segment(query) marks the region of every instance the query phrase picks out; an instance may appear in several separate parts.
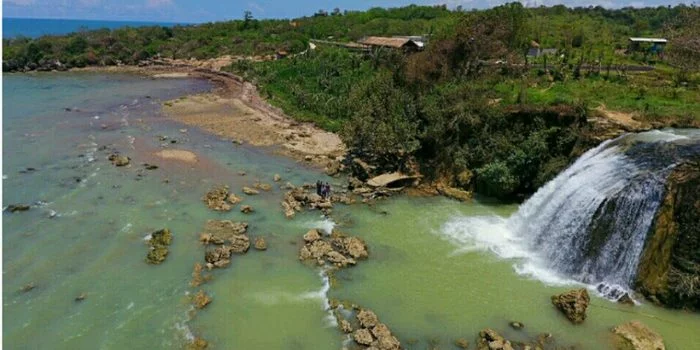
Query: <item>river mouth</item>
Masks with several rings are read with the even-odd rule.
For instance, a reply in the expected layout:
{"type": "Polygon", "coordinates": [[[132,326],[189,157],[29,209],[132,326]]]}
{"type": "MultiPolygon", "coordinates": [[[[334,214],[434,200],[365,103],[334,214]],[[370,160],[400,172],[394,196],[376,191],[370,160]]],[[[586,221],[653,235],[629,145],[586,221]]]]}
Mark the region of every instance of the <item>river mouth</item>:
{"type": "MultiPolygon", "coordinates": [[[[179,348],[195,335],[207,339],[213,348],[265,348],[338,349],[345,339],[328,317],[327,298],[350,301],[374,310],[408,348],[424,348],[436,342],[449,349],[456,338],[472,339],[486,326],[499,330],[509,339],[527,340],[542,332],[552,333],[558,344],[594,348],[608,348],[608,328],[631,319],[640,319],[663,335],[669,348],[689,348],[700,325],[698,315],[666,310],[644,304],[631,308],[594,297],[586,324],[573,327],[551,304],[548,296],[570,288],[573,284],[550,285],[517,273],[512,266],[522,260],[518,253],[496,248],[498,241],[467,250],[456,238],[443,235],[446,228],[455,217],[480,218],[495,227],[517,210],[516,206],[475,202],[465,204],[441,198],[396,197],[372,207],[361,205],[336,207],[332,223],[313,211],[300,214],[293,220],[285,219],[279,204],[284,191],[274,184],[272,191],[243,199],[257,210],[252,214],[212,212],[200,200],[210,186],[225,183],[234,191],[258,181],[273,183],[274,173],[297,185],[318,180],[340,182],[291,160],[274,155],[272,150],[238,145],[170,121],[159,115],[160,102],[185,94],[209,90],[208,83],[189,79],[155,80],[133,76],[70,73],[5,77],[3,117],[3,203],[32,203],[30,211],[3,215],[3,265],[4,345],[10,347],[57,348],[179,348]],[[213,297],[212,304],[192,317],[189,296],[198,290],[189,286],[193,265],[203,259],[204,250],[197,237],[207,219],[248,220],[252,236],[263,236],[270,246],[266,252],[252,250],[233,261],[230,267],[213,271],[214,280],[200,287],[213,297]],[[370,260],[336,274],[336,281],[329,287],[318,269],[297,262],[301,237],[309,228],[333,228],[364,238],[370,249],[370,260]],[[175,233],[170,255],[164,264],[152,267],[143,261],[148,249],[142,238],[165,226],[175,233]],[[189,151],[197,155],[197,163],[158,158],[155,154],[164,149],[189,151]],[[117,168],[105,159],[113,148],[133,158],[131,167],[117,168]],[[523,321],[526,330],[511,330],[508,321],[523,321]],[[144,163],[159,165],[157,170],[145,170],[144,163]],[[30,282],[36,286],[27,292],[19,291],[30,282]],[[74,300],[83,293],[87,296],[81,301],[74,300]]],[[[485,240],[501,238],[484,235],[485,240]]]]}

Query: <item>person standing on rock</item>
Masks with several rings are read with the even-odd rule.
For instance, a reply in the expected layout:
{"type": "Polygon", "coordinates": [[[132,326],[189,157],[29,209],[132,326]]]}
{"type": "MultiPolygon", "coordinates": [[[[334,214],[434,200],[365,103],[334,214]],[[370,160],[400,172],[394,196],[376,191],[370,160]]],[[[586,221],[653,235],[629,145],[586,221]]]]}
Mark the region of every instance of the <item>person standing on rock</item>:
{"type": "Polygon", "coordinates": [[[323,185],[321,181],[319,180],[317,180],[316,185],[316,191],[317,195],[322,196],[322,189],[323,185]]]}
{"type": "Polygon", "coordinates": [[[328,182],[327,181],[324,187],[324,198],[326,198],[330,197],[331,192],[331,188],[328,182]]]}

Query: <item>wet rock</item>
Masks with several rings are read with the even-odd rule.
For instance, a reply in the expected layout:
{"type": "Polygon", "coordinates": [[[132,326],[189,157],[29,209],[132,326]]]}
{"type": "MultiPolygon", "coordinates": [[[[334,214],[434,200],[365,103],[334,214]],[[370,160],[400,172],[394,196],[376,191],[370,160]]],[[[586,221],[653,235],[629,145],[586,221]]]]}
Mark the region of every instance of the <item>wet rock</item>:
{"type": "Polygon", "coordinates": [[[513,350],[511,343],[495,331],[491,329],[483,329],[479,334],[477,345],[477,350],[513,350]]]}
{"type": "Polygon", "coordinates": [[[248,187],[243,187],[242,190],[243,193],[247,195],[255,195],[259,194],[259,191],[255,189],[248,187]]]}
{"type": "Polygon", "coordinates": [[[616,348],[622,349],[643,350],[665,350],[665,346],[663,340],[660,335],[640,322],[638,321],[632,321],[617,326],[612,329],[612,331],[617,337],[616,342],[617,340],[616,348]]]}
{"type": "Polygon", "coordinates": [[[356,316],[361,326],[365,328],[369,328],[373,327],[379,323],[378,318],[375,313],[370,310],[364,309],[362,309],[356,316]]]}
{"type": "Polygon", "coordinates": [[[227,241],[231,242],[237,235],[245,235],[249,224],[245,222],[233,222],[229,220],[208,220],[205,225],[204,231],[200,236],[200,242],[207,244],[211,243],[216,244],[223,244],[227,241]]]}
{"type": "Polygon", "coordinates": [[[279,174],[275,174],[273,177],[273,181],[276,182],[282,181],[281,180],[281,176],[279,174]]]}
{"type": "Polygon", "coordinates": [[[158,166],[157,165],[145,163],[144,166],[146,170],[153,170],[158,169],[158,166]]]}
{"type": "Polygon", "coordinates": [[[520,322],[516,321],[513,321],[508,324],[514,329],[519,330],[523,328],[524,328],[524,324],[520,322]]]}
{"type": "Polygon", "coordinates": [[[233,193],[229,193],[228,197],[227,195],[227,200],[231,205],[235,205],[241,202],[243,200],[235,194],[233,193]]]}
{"type": "Polygon", "coordinates": [[[326,253],[325,256],[326,260],[331,263],[339,267],[345,267],[348,265],[355,265],[355,260],[346,257],[337,251],[331,250],[332,251],[326,253]]]}
{"type": "Polygon", "coordinates": [[[254,245],[255,249],[263,251],[267,249],[267,244],[264,238],[262,237],[257,237],[255,240],[254,245]]]}
{"type": "Polygon", "coordinates": [[[283,201],[281,204],[283,208],[283,212],[286,218],[290,219],[294,217],[296,213],[295,207],[294,207],[288,202],[287,201],[283,201]]]}
{"type": "Polygon", "coordinates": [[[307,246],[309,251],[314,259],[320,259],[333,250],[331,246],[328,242],[322,240],[318,240],[307,246]]]}
{"type": "Polygon", "coordinates": [[[192,300],[194,306],[198,309],[202,309],[211,303],[211,298],[202,290],[199,291],[199,292],[195,294],[192,300]]]}
{"type": "Polygon", "coordinates": [[[149,264],[161,264],[166,258],[169,252],[168,247],[172,241],[172,234],[169,229],[165,228],[166,229],[159,230],[152,233],[149,242],[150,246],[149,251],[147,255],[146,260],[149,264]]]}
{"type": "Polygon", "coordinates": [[[563,312],[570,321],[575,324],[581,324],[586,318],[586,310],[590,300],[587,290],[584,288],[573,290],[558,295],[552,296],[551,301],[559,310],[563,312]]]}
{"type": "Polygon", "coordinates": [[[347,320],[343,319],[339,321],[339,327],[343,333],[352,333],[353,331],[353,329],[351,325],[347,320]]]}
{"type": "Polygon", "coordinates": [[[77,302],[79,302],[85,300],[87,296],[87,293],[81,293],[81,294],[77,296],[74,300],[77,302]]]}
{"type": "Polygon", "coordinates": [[[635,302],[634,301],[629,294],[630,293],[625,293],[617,299],[617,302],[621,304],[633,306],[635,305],[635,302]]]}
{"type": "Polygon", "coordinates": [[[250,246],[250,240],[248,236],[243,234],[238,235],[234,235],[231,240],[230,251],[234,253],[237,253],[241,254],[247,252],[250,246]]]}
{"type": "Polygon", "coordinates": [[[469,343],[466,339],[462,338],[458,338],[460,339],[455,340],[455,345],[460,348],[462,349],[466,349],[469,347],[469,343]]]}
{"type": "Polygon", "coordinates": [[[112,162],[112,164],[119,167],[128,165],[130,162],[130,158],[126,156],[117,154],[115,153],[116,154],[111,154],[108,158],[108,160],[112,162]]]}
{"type": "Polygon", "coordinates": [[[353,338],[355,342],[361,345],[371,345],[374,340],[369,330],[365,329],[359,329],[354,332],[353,338]]]}
{"type": "Polygon", "coordinates": [[[340,161],[332,160],[327,163],[325,170],[325,173],[330,176],[333,176],[339,173],[341,169],[341,165],[340,161]]]}
{"type": "Polygon", "coordinates": [[[311,243],[317,240],[321,239],[321,235],[316,228],[311,230],[309,230],[303,237],[304,241],[308,243],[311,243]]]}
{"type": "Polygon", "coordinates": [[[256,183],[254,186],[255,188],[259,190],[266,191],[266,192],[271,190],[272,188],[273,187],[269,184],[265,183],[256,183]]]}
{"type": "MultiPolygon", "coordinates": [[[[189,284],[193,287],[197,287],[209,281],[212,277],[211,275],[203,275],[203,265],[199,263],[195,263],[194,266],[192,274],[192,279],[189,284]]],[[[212,266],[213,268],[213,263],[212,266]]]]}
{"type": "Polygon", "coordinates": [[[252,213],[254,210],[252,206],[248,205],[242,205],[240,211],[245,214],[252,213]]]}
{"type": "Polygon", "coordinates": [[[313,156],[309,155],[306,155],[304,158],[305,161],[309,162],[313,160],[313,156]]]}
{"type": "Polygon", "coordinates": [[[34,282],[29,282],[31,283],[26,284],[20,288],[20,292],[22,293],[26,293],[36,288],[36,286],[34,282]]]}
{"type": "Polygon", "coordinates": [[[209,190],[202,199],[209,208],[216,211],[231,211],[231,206],[226,201],[229,196],[229,192],[228,186],[218,186],[209,190]]]}
{"type": "Polygon", "coordinates": [[[26,211],[30,209],[30,206],[25,204],[11,204],[7,206],[5,210],[10,212],[12,213],[26,211]]]}
{"type": "Polygon", "coordinates": [[[352,258],[357,259],[364,259],[368,257],[368,254],[366,244],[360,239],[356,237],[348,237],[344,239],[344,247],[347,252],[352,258]]]}
{"type": "Polygon", "coordinates": [[[208,342],[201,338],[197,337],[194,339],[188,344],[187,349],[190,350],[200,350],[207,349],[208,347],[208,342]]]}

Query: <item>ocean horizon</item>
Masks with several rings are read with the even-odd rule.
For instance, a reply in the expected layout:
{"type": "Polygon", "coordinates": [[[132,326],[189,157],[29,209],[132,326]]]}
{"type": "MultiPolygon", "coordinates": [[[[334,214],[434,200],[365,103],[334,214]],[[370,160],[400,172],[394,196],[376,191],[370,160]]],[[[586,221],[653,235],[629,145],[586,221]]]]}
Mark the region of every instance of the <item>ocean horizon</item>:
{"type": "Polygon", "coordinates": [[[83,29],[92,30],[107,28],[108,29],[114,29],[126,27],[163,26],[190,25],[194,23],[136,21],[91,20],[73,19],[24,18],[11,17],[2,17],[2,35],[3,39],[13,38],[20,36],[35,38],[45,35],[62,35],[76,32],[83,29]]]}

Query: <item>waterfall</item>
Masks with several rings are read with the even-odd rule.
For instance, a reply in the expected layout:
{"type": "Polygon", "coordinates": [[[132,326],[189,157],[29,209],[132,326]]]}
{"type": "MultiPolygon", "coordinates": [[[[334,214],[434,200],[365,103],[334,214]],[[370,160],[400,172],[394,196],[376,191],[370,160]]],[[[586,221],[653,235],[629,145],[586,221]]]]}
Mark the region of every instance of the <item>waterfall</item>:
{"type": "Polygon", "coordinates": [[[575,163],[541,188],[530,198],[520,206],[518,211],[508,219],[493,217],[456,217],[442,227],[442,232],[466,250],[485,248],[505,258],[517,258],[516,270],[551,283],[562,282],[569,283],[574,281],[599,286],[599,290],[615,295],[632,285],[645,241],[657,210],[663,200],[666,178],[675,165],[689,155],[696,157],[700,154],[700,132],[671,130],[629,134],[605,142],[581,156],[575,163]]]}

